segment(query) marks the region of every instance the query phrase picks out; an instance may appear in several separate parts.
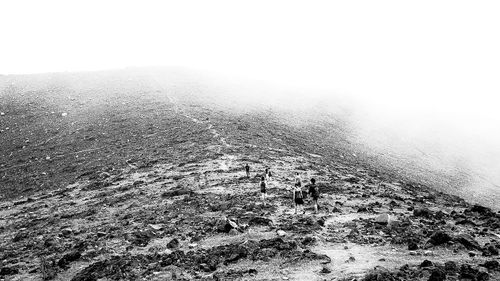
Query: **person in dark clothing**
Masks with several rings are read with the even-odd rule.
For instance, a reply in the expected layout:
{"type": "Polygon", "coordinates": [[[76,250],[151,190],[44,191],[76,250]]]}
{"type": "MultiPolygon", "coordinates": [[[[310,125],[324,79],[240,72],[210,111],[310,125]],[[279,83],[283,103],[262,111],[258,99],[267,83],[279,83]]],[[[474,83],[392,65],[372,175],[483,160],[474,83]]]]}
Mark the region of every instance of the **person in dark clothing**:
{"type": "Polygon", "coordinates": [[[300,184],[298,184],[296,183],[293,189],[293,200],[295,204],[295,213],[296,215],[300,205],[301,207],[302,205],[303,213],[305,213],[305,211],[303,206],[304,202],[303,198],[304,198],[300,184]]]}
{"type": "Polygon", "coordinates": [[[250,165],[249,167],[248,162],[245,166],[245,169],[247,178],[251,177],[250,176],[250,165]]]}
{"type": "Polygon", "coordinates": [[[266,191],[267,191],[266,189],[267,185],[264,177],[261,177],[260,188],[261,193],[261,197],[264,203],[265,203],[266,197],[266,191]]]}
{"type": "Polygon", "coordinates": [[[316,180],[313,178],[311,178],[311,182],[309,185],[309,192],[308,192],[312,198],[312,199],[314,206],[315,213],[318,213],[318,206],[319,192],[319,188],[316,184],[316,180]]]}

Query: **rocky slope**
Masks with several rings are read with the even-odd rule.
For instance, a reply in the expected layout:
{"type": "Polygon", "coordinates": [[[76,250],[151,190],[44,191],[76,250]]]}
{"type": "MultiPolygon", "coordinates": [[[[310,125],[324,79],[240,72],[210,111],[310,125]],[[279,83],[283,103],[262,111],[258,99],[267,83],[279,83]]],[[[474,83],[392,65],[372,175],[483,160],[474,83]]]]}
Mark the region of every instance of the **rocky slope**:
{"type": "Polygon", "coordinates": [[[487,208],[466,203],[463,199],[436,191],[418,182],[406,180],[390,171],[366,164],[347,142],[348,130],[340,120],[324,120],[297,125],[289,115],[268,111],[235,112],[192,97],[186,91],[167,87],[152,76],[120,73],[99,74],[10,77],[2,81],[0,137],[2,143],[0,175],[3,200],[0,204],[0,279],[9,280],[365,280],[500,280],[500,214],[487,208]],[[321,186],[320,213],[315,216],[307,199],[305,214],[294,214],[290,188],[297,171],[303,179],[316,178],[321,186]],[[258,184],[259,177],[267,166],[273,171],[267,203],[261,202],[258,184]],[[242,168],[248,162],[252,169],[251,178],[246,178],[242,168]]]}

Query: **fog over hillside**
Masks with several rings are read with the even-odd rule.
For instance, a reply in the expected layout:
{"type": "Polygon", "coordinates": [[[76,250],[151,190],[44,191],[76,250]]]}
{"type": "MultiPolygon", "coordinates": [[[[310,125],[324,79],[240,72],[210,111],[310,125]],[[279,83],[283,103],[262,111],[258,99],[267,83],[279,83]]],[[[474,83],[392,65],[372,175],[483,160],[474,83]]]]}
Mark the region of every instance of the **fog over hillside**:
{"type": "MultiPolygon", "coordinates": [[[[359,149],[380,157],[390,166],[419,174],[421,169],[434,171],[433,184],[456,190],[471,200],[489,200],[489,206],[497,200],[500,181],[500,142],[498,103],[500,66],[498,31],[500,6],[494,1],[475,3],[463,1],[423,1],[404,3],[399,1],[317,2],[284,1],[241,3],[230,1],[152,1],[145,4],[134,1],[87,1],[75,4],[55,0],[42,3],[38,1],[19,1],[0,4],[0,25],[12,27],[2,30],[9,43],[0,45],[0,74],[18,74],[64,72],[71,77],[73,72],[139,67],[156,65],[174,67],[167,75],[154,74],[171,92],[207,97],[204,102],[239,111],[277,109],[288,114],[286,120],[291,123],[321,118],[327,113],[336,115],[349,124],[353,144],[359,144],[359,149]],[[439,177],[452,174],[455,180],[439,177]]],[[[83,82],[76,78],[70,83],[93,83],[91,77],[83,82]]],[[[41,75],[38,82],[59,75],[41,75]]],[[[143,75],[164,70],[149,68],[143,75]]],[[[10,77],[2,76],[3,87],[10,77]]]]}
{"type": "Polygon", "coordinates": [[[186,84],[198,83],[197,93],[202,96],[207,95],[212,102],[223,106],[227,110],[243,111],[248,110],[276,110],[280,112],[287,112],[298,117],[294,122],[332,118],[343,120],[348,124],[352,143],[361,151],[377,157],[390,167],[411,175],[416,180],[426,182],[437,188],[462,195],[468,200],[485,204],[498,208],[497,202],[500,198],[500,132],[497,130],[500,116],[495,109],[495,98],[483,93],[473,97],[456,96],[440,101],[443,95],[433,96],[425,93],[418,97],[405,94],[401,97],[389,95],[377,95],[373,97],[353,94],[349,95],[329,90],[301,87],[295,87],[242,79],[228,76],[207,74],[198,76],[186,84]]]}
{"type": "MultiPolygon", "coordinates": [[[[265,82],[185,69],[156,67],[152,68],[130,68],[125,70],[79,73],[63,73],[5,76],[1,78],[2,98],[6,101],[9,91],[28,91],[50,86],[65,87],[69,92],[90,91],[104,87],[114,81],[119,81],[126,91],[137,88],[136,92],[118,92],[112,95],[124,95],[133,96],[163,87],[164,93],[156,96],[156,102],[163,102],[172,97],[190,102],[196,101],[224,111],[241,114],[249,112],[265,115],[267,111],[276,113],[284,123],[298,127],[325,126],[322,121],[342,122],[355,154],[366,155],[366,159],[377,159],[373,164],[396,171],[415,180],[445,191],[460,195],[473,202],[479,202],[495,208],[500,197],[500,151],[498,131],[494,129],[497,124],[495,112],[488,111],[489,105],[484,104],[484,112],[478,107],[483,104],[460,105],[444,102],[437,109],[430,96],[417,102],[422,108],[416,108],[406,100],[396,100],[392,97],[377,96],[376,101],[360,97],[314,88],[286,86],[265,82]]],[[[56,97],[56,103],[62,108],[71,111],[69,107],[56,97]]],[[[8,107],[0,110],[8,112],[8,107]]],[[[317,138],[327,138],[318,134],[317,138]]],[[[95,107],[102,106],[96,102],[95,107]]],[[[80,94],[80,99],[86,96],[80,94]]]]}

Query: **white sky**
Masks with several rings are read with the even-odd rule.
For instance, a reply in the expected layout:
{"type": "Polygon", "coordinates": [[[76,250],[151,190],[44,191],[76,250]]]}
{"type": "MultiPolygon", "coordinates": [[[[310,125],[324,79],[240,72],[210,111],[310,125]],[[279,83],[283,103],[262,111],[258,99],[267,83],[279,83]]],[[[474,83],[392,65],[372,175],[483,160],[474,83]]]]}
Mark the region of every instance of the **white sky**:
{"type": "Polygon", "coordinates": [[[440,117],[453,116],[453,120],[476,118],[500,121],[497,110],[500,85],[500,1],[231,1],[37,1],[1,0],[0,5],[0,74],[110,69],[128,66],[170,65],[209,70],[285,84],[328,89],[349,94],[371,105],[384,107],[392,113],[414,111],[420,114],[440,117]]]}

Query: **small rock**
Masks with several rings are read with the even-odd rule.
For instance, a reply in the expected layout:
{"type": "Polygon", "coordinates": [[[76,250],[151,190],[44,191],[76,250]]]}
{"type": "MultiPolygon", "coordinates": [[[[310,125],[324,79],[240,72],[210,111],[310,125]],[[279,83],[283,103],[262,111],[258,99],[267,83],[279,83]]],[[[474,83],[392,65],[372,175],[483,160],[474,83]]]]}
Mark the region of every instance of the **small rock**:
{"type": "Polygon", "coordinates": [[[74,231],[70,228],[63,228],[61,232],[63,236],[68,236],[72,234],[73,232],[74,231]]]}
{"type": "Polygon", "coordinates": [[[499,251],[496,246],[495,246],[491,244],[487,243],[484,247],[482,251],[484,257],[485,256],[494,256],[499,255],[499,251]]]}
{"type": "Polygon", "coordinates": [[[327,274],[331,273],[331,269],[329,267],[323,266],[322,270],[319,272],[323,274],[327,274]]]}
{"type": "Polygon", "coordinates": [[[65,112],[61,114],[63,117],[67,116],[69,114],[65,112]]]}
{"type": "Polygon", "coordinates": [[[386,225],[389,223],[390,219],[390,218],[389,214],[385,213],[384,214],[380,214],[379,216],[375,218],[375,222],[379,224],[386,225]]]}
{"type": "Polygon", "coordinates": [[[500,265],[498,261],[494,260],[489,260],[491,261],[488,261],[481,265],[482,266],[488,269],[489,270],[498,270],[500,269],[500,265]]]}
{"type": "Polygon", "coordinates": [[[410,241],[408,244],[408,250],[413,251],[418,249],[418,244],[413,241],[410,241]]]}
{"type": "Polygon", "coordinates": [[[167,242],[167,248],[169,249],[173,249],[178,248],[180,244],[177,238],[173,238],[168,244],[167,242]]]}
{"type": "Polygon", "coordinates": [[[434,268],[428,280],[429,281],[445,281],[446,279],[446,274],[443,270],[438,268],[434,268]]]}
{"type": "Polygon", "coordinates": [[[348,259],[344,262],[348,263],[356,261],[356,259],[352,256],[350,256],[349,259],[348,259]]]}
{"type": "Polygon", "coordinates": [[[238,228],[238,224],[237,223],[233,221],[228,219],[228,221],[227,221],[230,226],[234,229],[238,228]]]}
{"type": "Polygon", "coordinates": [[[154,230],[159,230],[163,228],[163,226],[156,224],[149,224],[150,227],[154,230]]]}
{"type": "Polygon", "coordinates": [[[69,264],[74,261],[78,260],[81,256],[81,253],[77,251],[73,251],[64,255],[58,262],[58,266],[64,269],[65,269],[69,268],[69,264]]]}
{"type": "Polygon", "coordinates": [[[6,114],[4,112],[0,112],[0,116],[4,116],[6,114]]]}
{"type": "Polygon", "coordinates": [[[445,262],[445,270],[448,272],[453,273],[451,272],[456,272],[458,270],[458,266],[457,266],[456,262],[452,261],[449,261],[445,262]]]}
{"type": "Polygon", "coordinates": [[[431,235],[429,242],[430,243],[433,245],[440,245],[448,242],[452,240],[452,237],[447,233],[443,231],[438,230],[431,235]]]}
{"type": "Polygon", "coordinates": [[[421,207],[422,208],[417,208],[413,210],[413,215],[417,217],[423,217],[428,218],[432,216],[432,212],[429,209],[421,207]]]}
{"type": "Polygon", "coordinates": [[[201,270],[202,270],[206,272],[210,272],[211,270],[209,266],[205,263],[201,263],[199,266],[201,270]]]}
{"type": "Polygon", "coordinates": [[[467,234],[460,234],[456,236],[455,235],[454,240],[457,242],[461,244],[467,248],[469,250],[481,250],[481,247],[477,241],[471,236],[467,234]]]}
{"type": "Polygon", "coordinates": [[[194,243],[190,244],[187,246],[192,249],[198,246],[198,244],[194,243]]]}
{"type": "Polygon", "coordinates": [[[432,262],[428,260],[424,260],[420,265],[420,267],[429,267],[433,266],[433,263],[432,262]]]}
{"type": "Polygon", "coordinates": [[[3,277],[9,275],[14,275],[19,273],[19,269],[12,267],[1,267],[0,270],[0,276],[3,277]]]}
{"type": "Polygon", "coordinates": [[[230,230],[228,234],[232,236],[235,236],[239,234],[239,232],[235,229],[234,228],[230,230]]]}
{"type": "Polygon", "coordinates": [[[102,237],[106,236],[108,234],[106,232],[100,231],[98,232],[97,233],[97,237],[101,238],[102,237]]]}
{"type": "Polygon", "coordinates": [[[282,230],[278,230],[277,233],[277,235],[281,237],[286,236],[286,232],[282,230]]]}

